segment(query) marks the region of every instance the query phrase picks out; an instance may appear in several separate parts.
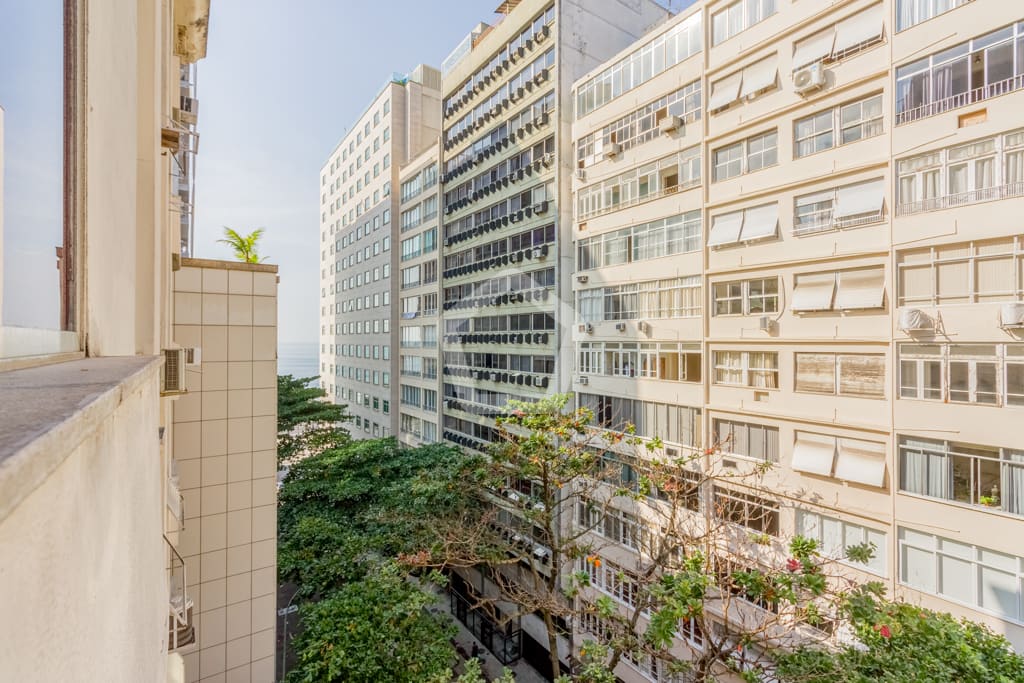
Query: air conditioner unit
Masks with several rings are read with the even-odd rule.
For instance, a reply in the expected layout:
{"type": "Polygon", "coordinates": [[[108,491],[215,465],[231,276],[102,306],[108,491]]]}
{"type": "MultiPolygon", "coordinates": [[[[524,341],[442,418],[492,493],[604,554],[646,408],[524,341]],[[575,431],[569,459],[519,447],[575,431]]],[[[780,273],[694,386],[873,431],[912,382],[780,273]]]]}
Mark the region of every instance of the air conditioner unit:
{"type": "Polygon", "coordinates": [[[544,214],[547,210],[547,206],[546,202],[544,202],[533,205],[533,212],[538,215],[544,214]]]}
{"type": "Polygon", "coordinates": [[[535,34],[534,39],[537,43],[543,42],[548,36],[547,32],[542,30],[535,34]]]}
{"type": "Polygon", "coordinates": [[[682,121],[679,116],[669,115],[661,120],[659,123],[659,132],[662,134],[669,134],[675,131],[682,129],[682,121]]]}
{"type": "Polygon", "coordinates": [[[776,321],[768,316],[761,316],[759,319],[759,328],[761,331],[770,333],[774,331],[776,323],[776,321]]]}
{"type": "Polygon", "coordinates": [[[1001,327],[1008,328],[1013,327],[1015,328],[1024,327],[1024,303],[1006,303],[1001,306],[1000,317],[1001,327]]]}
{"type": "Polygon", "coordinates": [[[540,260],[546,256],[544,252],[542,247],[535,247],[533,250],[533,258],[540,260]]]}
{"type": "Polygon", "coordinates": [[[585,283],[589,281],[589,276],[584,274],[581,274],[576,276],[577,282],[581,283],[585,283]]]}
{"type": "Polygon", "coordinates": [[[581,326],[581,330],[588,334],[593,334],[594,330],[593,324],[589,323],[581,326]]]}
{"type": "Polygon", "coordinates": [[[575,176],[577,180],[584,181],[586,178],[586,170],[582,168],[578,168],[575,172],[575,176]]]}
{"type": "Polygon", "coordinates": [[[611,159],[615,157],[621,153],[621,145],[618,143],[610,143],[604,147],[603,156],[607,159],[611,159]]]}
{"type": "Polygon", "coordinates": [[[918,309],[910,308],[905,308],[900,310],[898,325],[900,330],[906,332],[933,329],[933,325],[931,319],[925,313],[918,309]]]}
{"type": "Polygon", "coordinates": [[[579,376],[578,381],[579,385],[588,385],[589,380],[587,376],[579,376]]]}
{"type": "Polygon", "coordinates": [[[793,74],[793,79],[794,91],[799,94],[806,94],[822,88],[825,84],[825,72],[820,62],[816,62],[797,70],[793,74]]]}
{"type": "Polygon", "coordinates": [[[640,332],[646,336],[650,336],[652,329],[651,324],[645,321],[640,321],[637,325],[640,332]]]}
{"type": "Polygon", "coordinates": [[[186,392],[186,383],[185,370],[187,362],[186,349],[163,349],[164,363],[161,386],[161,395],[178,395],[186,392]]]}
{"type": "Polygon", "coordinates": [[[620,332],[624,332],[626,329],[626,324],[622,322],[618,323],[616,323],[615,328],[616,330],[620,332]]]}

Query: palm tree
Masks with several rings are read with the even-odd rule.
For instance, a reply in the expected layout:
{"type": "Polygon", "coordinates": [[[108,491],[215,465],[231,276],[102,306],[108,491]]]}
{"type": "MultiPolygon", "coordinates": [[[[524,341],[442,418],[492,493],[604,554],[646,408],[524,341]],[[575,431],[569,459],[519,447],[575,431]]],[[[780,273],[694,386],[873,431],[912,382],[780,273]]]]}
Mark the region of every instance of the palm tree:
{"type": "Polygon", "coordinates": [[[257,251],[257,244],[264,231],[264,228],[259,228],[247,235],[243,235],[229,227],[225,226],[224,231],[225,238],[217,241],[226,244],[234,250],[234,254],[237,259],[246,263],[258,263],[265,259],[260,258],[257,251]]]}

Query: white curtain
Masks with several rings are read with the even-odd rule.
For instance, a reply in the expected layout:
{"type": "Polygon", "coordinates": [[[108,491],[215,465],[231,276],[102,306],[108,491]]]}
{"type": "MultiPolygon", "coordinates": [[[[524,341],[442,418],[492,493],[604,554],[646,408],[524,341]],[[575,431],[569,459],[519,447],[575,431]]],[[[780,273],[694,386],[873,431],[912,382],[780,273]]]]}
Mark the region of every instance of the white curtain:
{"type": "Polygon", "coordinates": [[[1006,175],[1004,184],[1014,184],[1024,182],[1024,149],[1019,151],[1011,152],[1006,154],[1006,166],[1005,171],[1006,175]]]}
{"type": "Polygon", "coordinates": [[[916,444],[912,440],[904,443],[901,449],[901,489],[913,493],[941,498],[950,498],[950,476],[951,462],[944,453],[928,452],[926,443],[916,444]]]}
{"type": "Polygon", "coordinates": [[[975,178],[974,189],[980,189],[989,188],[995,186],[994,172],[995,160],[992,158],[979,159],[975,163],[975,178]]]}
{"type": "Polygon", "coordinates": [[[953,195],[963,193],[968,191],[968,165],[966,163],[948,167],[948,194],[953,195]]]}
{"type": "Polygon", "coordinates": [[[1019,515],[1024,515],[1024,452],[1007,452],[1004,456],[1004,461],[1002,465],[1002,479],[1001,483],[1002,495],[1002,508],[1007,512],[1019,515]]]}

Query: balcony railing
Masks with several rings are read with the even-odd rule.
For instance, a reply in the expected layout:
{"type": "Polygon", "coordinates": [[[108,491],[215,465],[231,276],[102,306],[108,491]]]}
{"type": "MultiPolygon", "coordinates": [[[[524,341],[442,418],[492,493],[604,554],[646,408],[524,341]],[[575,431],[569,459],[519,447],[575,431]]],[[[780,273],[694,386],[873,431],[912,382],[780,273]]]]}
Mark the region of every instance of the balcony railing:
{"type": "Polygon", "coordinates": [[[1024,196],[1024,182],[1015,182],[999,186],[975,189],[965,192],[926,199],[920,201],[898,204],[896,208],[896,216],[903,216],[952,208],[977,203],[1024,196]]]}
{"type": "Polygon", "coordinates": [[[193,617],[193,602],[188,594],[187,585],[186,567],[183,559],[165,535],[164,539],[170,551],[170,566],[168,567],[170,596],[169,603],[169,616],[168,649],[172,651],[195,642],[195,633],[193,617]]]}
{"type": "Polygon", "coordinates": [[[885,219],[882,212],[842,217],[834,217],[832,207],[807,214],[797,217],[794,223],[793,235],[800,236],[846,228],[854,228],[881,222],[885,219]]]}
{"type": "Polygon", "coordinates": [[[701,185],[701,179],[697,178],[683,183],[662,188],[641,196],[637,196],[617,202],[611,205],[602,207],[588,212],[581,212],[576,221],[584,221],[643,203],[675,194],[701,185]]]}
{"type": "Polygon", "coordinates": [[[923,466],[921,458],[933,455],[920,449],[903,446],[900,455],[901,473],[900,490],[906,492],[973,506],[997,510],[1014,515],[1024,516],[1024,500],[1020,494],[1024,489],[1024,461],[1007,460],[964,453],[950,452],[942,458],[934,457],[934,461],[923,466]]]}
{"type": "MultiPolygon", "coordinates": [[[[896,125],[899,125],[932,116],[1021,89],[1024,85],[1024,73],[1013,77],[915,107],[896,112],[896,125]]],[[[898,103],[898,107],[903,103],[898,103]]]]}

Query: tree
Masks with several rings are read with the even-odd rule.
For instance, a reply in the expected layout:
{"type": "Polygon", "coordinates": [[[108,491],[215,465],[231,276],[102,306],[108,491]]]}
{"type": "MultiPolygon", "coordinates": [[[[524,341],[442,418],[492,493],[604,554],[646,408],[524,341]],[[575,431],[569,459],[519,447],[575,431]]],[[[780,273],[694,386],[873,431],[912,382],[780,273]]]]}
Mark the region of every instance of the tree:
{"type": "Polygon", "coordinates": [[[327,401],[325,391],[311,384],[316,377],[296,378],[290,375],[279,375],[278,383],[278,462],[288,463],[298,456],[313,454],[329,449],[338,448],[349,440],[349,432],[340,425],[353,419],[346,411],[347,406],[327,401]]]}
{"type": "MultiPolygon", "coordinates": [[[[478,499],[481,516],[409,561],[427,567],[454,567],[481,573],[489,581],[491,594],[472,595],[476,608],[503,621],[536,613],[544,623],[552,672],[559,672],[558,637],[573,638],[563,624],[571,623],[590,634],[580,648],[571,643],[576,659],[574,674],[578,680],[605,681],[624,657],[664,671],[686,672],[693,681],[709,681],[726,671],[751,673],[770,665],[767,649],[791,645],[798,629],[802,637],[826,639],[834,602],[846,585],[833,559],[821,557],[815,542],[797,536],[787,543],[777,536],[777,519],[749,504],[769,465],[725,466],[718,446],[671,455],[658,440],[640,440],[628,423],[615,430],[594,430],[589,409],[566,410],[568,396],[555,396],[530,404],[512,402],[506,415],[497,419],[498,439],[473,476],[464,479],[464,495],[478,499]],[[515,605],[515,614],[496,610],[498,603],[515,605]]],[[[870,560],[872,549],[858,546],[852,552],[870,560]]]]}
{"type": "Polygon", "coordinates": [[[837,680],[855,683],[901,683],[907,681],[959,681],[965,683],[1009,683],[1024,680],[1024,658],[1014,653],[1006,639],[982,625],[904,603],[887,601],[882,598],[880,586],[868,584],[853,590],[843,602],[842,611],[856,638],[836,650],[805,646],[772,654],[776,664],[776,677],[783,683],[830,683],[837,680]]]}
{"type": "Polygon", "coordinates": [[[290,683],[344,682],[349,683],[392,681],[396,683],[446,683],[452,680],[452,667],[457,655],[449,639],[457,632],[450,621],[437,617],[427,609],[435,599],[434,595],[421,589],[406,579],[404,570],[386,562],[359,580],[347,583],[319,602],[308,603],[300,609],[303,629],[294,642],[300,666],[291,671],[286,680],[290,683]]]}
{"type": "Polygon", "coordinates": [[[419,582],[408,577],[408,568],[397,565],[393,558],[430,544],[436,537],[435,526],[453,523],[464,515],[468,500],[460,493],[460,481],[475,459],[442,444],[404,450],[391,438],[343,443],[340,447],[322,451],[293,463],[280,491],[278,566],[280,580],[297,584],[302,632],[294,641],[299,662],[288,678],[289,683],[336,683],[352,681],[451,681],[455,656],[449,618],[433,614],[428,607],[439,600],[431,585],[442,578],[426,571],[419,582]]]}
{"type": "Polygon", "coordinates": [[[230,227],[224,226],[224,233],[225,237],[217,242],[225,244],[232,248],[235,258],[242,262],[253,264],[259,263],[267,257],[260,258],[258,254],[258,242],[264,232],[264,228],[258,228],[247,235],[243,235],[230,227]]]}

